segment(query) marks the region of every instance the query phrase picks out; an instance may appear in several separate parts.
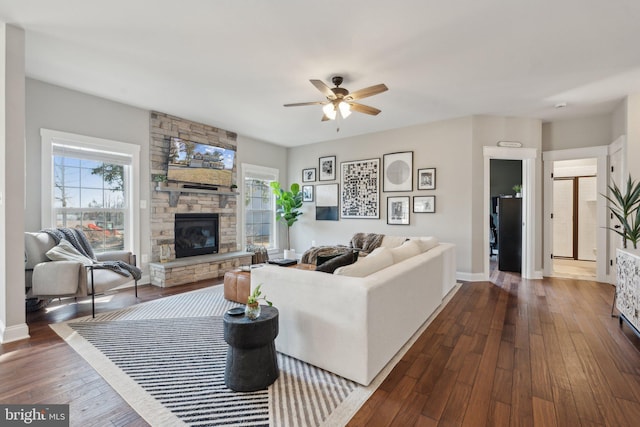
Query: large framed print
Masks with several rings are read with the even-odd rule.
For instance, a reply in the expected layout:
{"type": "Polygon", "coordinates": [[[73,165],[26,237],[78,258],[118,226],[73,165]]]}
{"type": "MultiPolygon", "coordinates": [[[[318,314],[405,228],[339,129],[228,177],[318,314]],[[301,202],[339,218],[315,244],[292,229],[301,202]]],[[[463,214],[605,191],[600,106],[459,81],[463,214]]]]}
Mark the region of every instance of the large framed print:
{"type": "Polygon", "coordinates": [[[316,220],[323,220],[338,221],[338,184],[320,184],[315,186],[316,208],[316,220]]]}
{"type": "Polygon", "coordinates": [[[319,181],[330,181],[336,179],[336,156],[328,156],[324,157],[319,157],[319,181]]]}
{"type": "Polygon", "coordinates": [[[397,196],[393,197],[387,197],[387,224],[394,225],[409,225],[409,206],[410,200],[409,196],[397,196]]]}
{"type": "Polygon", "coordinates": [[[341,163],[341,182],[342,186],[341,197],[341,218],[355,218],[376,219],[380,218],[379,205],[380,181],[380,158],[359,160],[341,163]]]}
{"type": "Polygon", "coordinates": [[[413,185],[412,173],[413,169],[413,152],[409,151],[410,152],[402,152],[386,154],[383,156],[384,180],[383,191],[388,192],[413,191],[413,185]]]}
{"type": "Polygon", "coordinates": [[[414,196],[413,201],[413,213],[435,213],[435,196],[414,196]]]}
{"type": "Polygon", "coordinates": [[[436,168],[425,168],[423,169],[418,169],[418,176],[417,180],[418,186],[418,190],[432,190],[436,188],[436,168]]]}
{"type": "Polygon", "coordinates": [[[316,169],[314,168],[306,168],[308,169],[303,169],[302,174],[302,182],[315,182],[316,180],[316,169]]]}

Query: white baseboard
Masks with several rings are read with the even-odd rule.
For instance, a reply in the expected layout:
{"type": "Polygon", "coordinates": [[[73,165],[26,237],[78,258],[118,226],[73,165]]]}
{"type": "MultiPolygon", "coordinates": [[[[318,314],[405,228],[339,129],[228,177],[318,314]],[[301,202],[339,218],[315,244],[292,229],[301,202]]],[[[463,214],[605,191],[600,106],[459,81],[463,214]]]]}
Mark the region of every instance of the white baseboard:
{"type": "Polygon", "coordinates": [[[541,270],[536,270],[538,271],[534,271],[533,275],[534,276],[530,278],[532,279],[542,279],[544,278],[543,271],[541,270]]]}
{"type": "Polygon", "coordinates": [[[472,273],[456,272],[456,279],[459,281],[466,281],[471,282],[486,281],[489,279],[485,277],[484,273],[472,273]]]}
{"type": "Polygon", "coordinates": [[[2,344],[20,340],[30,338],[28,326],[26,323],[21,324],[7,327],[6,328],[4,324],[0,323],[0,343],[2,344]]]}

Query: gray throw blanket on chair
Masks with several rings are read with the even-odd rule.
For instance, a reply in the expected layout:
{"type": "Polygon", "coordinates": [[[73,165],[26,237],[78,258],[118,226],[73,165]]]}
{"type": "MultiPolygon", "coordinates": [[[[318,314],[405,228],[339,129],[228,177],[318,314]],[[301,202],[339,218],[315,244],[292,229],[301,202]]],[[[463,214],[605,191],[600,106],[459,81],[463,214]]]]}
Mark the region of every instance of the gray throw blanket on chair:
{"type": "Polygon", "coordinates": [[[136,281],[141,279],[141,269],[122,261],[98,261],[96,258],[92,248],[84,233],[80,230],[72,228],[51,228],[41,230],[51,236],[58,245],[62,239],[69,241],[75,249],[76,249],[83,255],[92,260],[94,268],[108,269],[124,276],[132,276],[136,281]]]}

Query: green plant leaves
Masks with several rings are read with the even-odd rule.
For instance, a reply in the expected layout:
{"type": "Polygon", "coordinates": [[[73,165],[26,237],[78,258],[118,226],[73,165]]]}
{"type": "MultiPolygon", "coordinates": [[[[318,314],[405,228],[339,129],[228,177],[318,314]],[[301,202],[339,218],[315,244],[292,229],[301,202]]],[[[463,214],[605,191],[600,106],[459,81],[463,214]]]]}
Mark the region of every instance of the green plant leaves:
{"type": "MultiPolygon", "coordinates": [[[[290,191],[282,190],[280,183],[274,180],[270,185],[276,198],[276,219],[284,221],[287,225],[287,238],[289,241],[289,229],[298,219],[303,214],[300,210],[303,205],[303,196],[298,183],[291,184],[290,191]]],[[[288,242],[289,246],[290,248],[290,242],[288,242]]]]}
{"type": "Polygon", "coordinates": [[[603,195],[611,204],[609,207],[612,213],[620,223],[622,229],[617,229],[609,227],[608,228],[623,237],[623,248],[627,247],[627,240],[631,241],[636,249],[638,241],[640,241],[640,182],[636,182],[629,176],[623,191],[614,183],[609,188],[611,196],[603,195]]]}

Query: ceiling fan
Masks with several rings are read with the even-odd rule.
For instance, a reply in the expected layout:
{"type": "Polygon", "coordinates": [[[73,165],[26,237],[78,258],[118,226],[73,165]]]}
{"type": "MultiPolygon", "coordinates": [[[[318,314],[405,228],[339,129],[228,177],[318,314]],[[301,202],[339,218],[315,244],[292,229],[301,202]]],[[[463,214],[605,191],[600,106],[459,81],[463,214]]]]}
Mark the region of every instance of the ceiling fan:
{"type": "Polygon", "coordinates": [[[380,84],[372,86],[350,93],[347,89],[340,87],[343,81],[343,77],[339,76],[334,76],[331,81],[337,87],[331,88],[322,81],[313,79],[309,81],[328,99],[324,101],[285,104],[284,107],[316,105],[324,105],[322,121],[333,120],[337,118],[346,118],[354,111],[366,114],[373,115],[379,114],[382,111],[376,108],[355,102],[354,101],[381,93],[388,90],[386,84],[380,84]]]}

